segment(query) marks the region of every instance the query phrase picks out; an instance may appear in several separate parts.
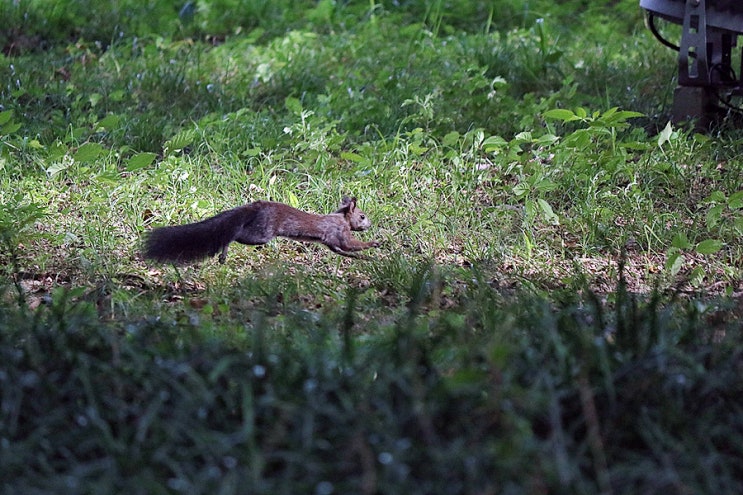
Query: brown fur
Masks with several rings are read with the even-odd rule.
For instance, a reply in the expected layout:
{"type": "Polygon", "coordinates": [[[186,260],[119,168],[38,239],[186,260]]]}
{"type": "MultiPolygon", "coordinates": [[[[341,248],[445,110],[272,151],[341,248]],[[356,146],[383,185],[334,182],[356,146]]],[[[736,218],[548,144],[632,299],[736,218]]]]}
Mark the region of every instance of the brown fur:
{"type": "Polygon", "coordinates": [[[345,256],[358,257],[357,251],[380,246],[377,241],[367,242],[359,241],[352,236],[351,231],[364,231],[372,225],[365,213],[356,207],[356,198],[344,197],[338,210],[334,213],[323,215],[304,212],[283,203],[259,201],[229,210],[199,222],[183,225],[162,227],[153,230],[146,235],[144,247],[144,257],[162,262],[187,263],[219,254],[220,264],[225,262],[229,244],[233,241],[248,245],[262,245],[279,236],[299,241],[318,242],[326,245],[334,252],[345,256]]]}

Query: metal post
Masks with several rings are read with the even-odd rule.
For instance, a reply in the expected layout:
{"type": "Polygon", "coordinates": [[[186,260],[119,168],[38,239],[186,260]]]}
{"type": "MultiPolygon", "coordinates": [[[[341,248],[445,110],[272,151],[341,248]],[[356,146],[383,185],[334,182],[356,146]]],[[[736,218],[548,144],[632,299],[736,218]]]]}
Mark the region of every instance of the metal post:
{"type": "Polygon", "coordinates": [[[705,0],[686,0],[683,28],[679,53],[679,84],[686,86],[708,86],[710,82],[707,39],[706,12],[705,0]]]}

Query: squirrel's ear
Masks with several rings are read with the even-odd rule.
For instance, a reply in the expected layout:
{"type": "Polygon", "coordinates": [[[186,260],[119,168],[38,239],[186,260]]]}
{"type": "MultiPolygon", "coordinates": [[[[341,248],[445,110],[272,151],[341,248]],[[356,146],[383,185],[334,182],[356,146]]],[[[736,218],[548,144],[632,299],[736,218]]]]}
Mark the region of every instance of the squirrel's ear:
{"type": "Polygon", "coordinates": [[[355,207],[356,203],[356,198],[350,198],[347,196],[343,196],[339,207],[339,212],[346,210],[352,211],[355,207]]]}

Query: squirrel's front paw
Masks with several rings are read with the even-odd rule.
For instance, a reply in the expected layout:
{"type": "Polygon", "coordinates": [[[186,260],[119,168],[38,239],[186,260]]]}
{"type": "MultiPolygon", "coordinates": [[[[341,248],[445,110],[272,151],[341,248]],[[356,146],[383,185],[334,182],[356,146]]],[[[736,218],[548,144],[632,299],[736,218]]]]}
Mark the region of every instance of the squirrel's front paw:
{"type": "Polygon", "coordinates": [[[379,248],[381,246],[380,242],[376,241],[371,241],[369,244],[369,246],[375,248],[379,248]]]}

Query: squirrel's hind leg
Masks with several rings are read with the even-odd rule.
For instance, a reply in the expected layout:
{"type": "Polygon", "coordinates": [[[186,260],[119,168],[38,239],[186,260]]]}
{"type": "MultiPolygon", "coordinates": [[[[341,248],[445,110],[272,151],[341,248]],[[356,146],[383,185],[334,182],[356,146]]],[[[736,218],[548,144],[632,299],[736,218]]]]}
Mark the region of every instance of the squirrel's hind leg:
{"type": "Polygon", "coordinates": [[[247,245],[262,245],[267,243],[275,237],[274,233],[271,231],[261,231],[244,229],[235,237],[234,241],[247,245]]]}
{"type": "MultiPolygon", "coordinates": [[[[251,245],[253,246],[266,244],[268,242],[274,237],[270,236],[265,236],[257,235],[253,233],[243,233],[235,238],[234,241],[245,245],[251,245]]],[[[226,260],[228,249],[229,244],[226,244],[222,249],[221,253],[219,256],[219,263],[224,264],[226,260]]]]}

